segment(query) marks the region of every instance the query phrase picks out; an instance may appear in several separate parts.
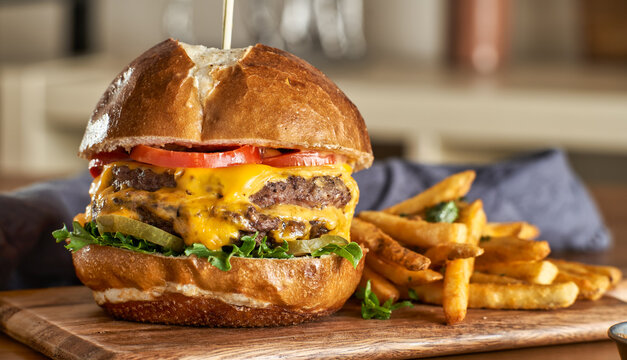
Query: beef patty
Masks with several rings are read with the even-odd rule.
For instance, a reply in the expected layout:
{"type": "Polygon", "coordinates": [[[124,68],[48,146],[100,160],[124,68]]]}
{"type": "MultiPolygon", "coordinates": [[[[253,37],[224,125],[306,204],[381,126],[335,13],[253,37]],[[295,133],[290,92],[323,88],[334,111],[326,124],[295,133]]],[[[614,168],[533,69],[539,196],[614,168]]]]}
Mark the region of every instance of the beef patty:
{"type": "Polygon", "coordinates": [[[333,206],[339,208],[346,206],[351,199],[351,195],[349,190],[345,184],[339,177],[327,176],[319,176],[308,179],[298,176],[289,176],[285,181],[268,183],[259,191],[250,197],[251,202],[263,208],[267,208],[276,204],[291,204],[309,208],[319,208],[329,206],[333,206]]]}
{"type": "Polygon", "coordinates": [[[143,190],[153,192],[165,187],[176,188],[176,182],[173,174],[167,172],[161,173],[157,173],[149,169],[141,168],[131,169],[127,166],[119,166],[112,169],[113,180],[112,185],[116,192],[125,188],[134,188],[138,190],[143,190]]]}
{"type": "MultiPolygon", "coordinates": [[[[176,188],[176,182],[172,173],[158,173],[146,168],[131,169],[127,166],[119,166],[112,170],[113,179],[111,185],[115,192],[129,188],[146,191],[150,193],[134,193],[133,197],[123,193],[110,199],[114,204],[136,211],[141,221],[177,235],[173,228],[173,220],[177,213],[176,207],[169,204],[160,204],[152,193],[162,188],[176,188]],[[161,209],[162,216],[156,214],[156,209],[161,209]],[[166,218],[162,217],[164,212],[168,214],[166,218]]],[[[261,208],[266,208],[276,204],[291,204],[311,208],[330,206],[342,208],[351,200],[350,192],[340,177],[320,176],[307,179],[297,176],[290,176],[285,181],[268,183],[261,190],[250,197],[251,202],[261,208]]],[[[291,220],[285,220],[261,213],[254,206],[250,206],[243,214],[228,212],[221,214],[230,218],[231,222],[239,224],[243,227],[240,236],[258,234],[259,240],[271,231],[281,229],[298,233],[305,238],[306,224],[291,220]]],[[[310,223],[309,238],[316,238],[330,231],[324,222],[313,220],[310,223]]],[[[92,203],[92,211],[95,217],[107,205],[103,203],[92,203]]]]}

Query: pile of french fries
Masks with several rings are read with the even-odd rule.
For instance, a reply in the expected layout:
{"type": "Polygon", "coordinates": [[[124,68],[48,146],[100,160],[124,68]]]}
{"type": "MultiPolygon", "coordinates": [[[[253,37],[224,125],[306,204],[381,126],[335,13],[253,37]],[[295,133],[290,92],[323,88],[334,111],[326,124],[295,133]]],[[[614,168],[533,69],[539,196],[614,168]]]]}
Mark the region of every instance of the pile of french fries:
{"type": "Polygon", "coordinates": [[[525,222],[505,223],[488,223],[481,199],[468,203],[463,199],[470,189],[475,177],[475,171],[465,171],[449,177],[414,197],[381,211],[364,211],[354,219],[351,228],[351,239],[367,247],[366,264],[360,286],[364,287],[369,280],[372,290],[381,301],[409,299],[442,306],[447,323],[454,324],[464,320],[468,308],[513,309],[556,309],[570,306],[578,299],[597,300],[610,288],[618,283],[622,277],[621,270],[608,266],[596,266],[547,258],[550,252],[549,243],[535,240],[539,235],[538,228],[525,222]],[[459,211],[453,222],[430,222],[425,220],[425,213],[434,206],[453,201],[459,211]]]}

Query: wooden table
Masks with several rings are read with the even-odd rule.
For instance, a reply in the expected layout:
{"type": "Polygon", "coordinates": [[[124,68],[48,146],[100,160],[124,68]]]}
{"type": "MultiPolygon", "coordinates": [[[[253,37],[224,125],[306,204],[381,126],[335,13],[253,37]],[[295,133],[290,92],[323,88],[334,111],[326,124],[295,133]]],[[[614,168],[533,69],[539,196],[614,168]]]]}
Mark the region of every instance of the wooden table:
{"type": "MultiPolygon", "coordinates": [[[[590,189],[604,215],[607,224],[614,236],[615,243],[613,249],[597,253],[568,253],[552,254],[556,257],[580,261],[618,266],[627,272],[627,211],[624,210],[627,203],[627,186],[597,186],[590,189]]],[[[599,359],[619,359],[615,344],[609,340],[604,341],[540,347],[452,356],[437,358],[441,359],[512,359],[557,360],[566,359],[570,360],[583,359],[592,360],[599,359]]],[[[0,334],[0,359],[46,359],[42,355],[1,333],[0,334]]]]}

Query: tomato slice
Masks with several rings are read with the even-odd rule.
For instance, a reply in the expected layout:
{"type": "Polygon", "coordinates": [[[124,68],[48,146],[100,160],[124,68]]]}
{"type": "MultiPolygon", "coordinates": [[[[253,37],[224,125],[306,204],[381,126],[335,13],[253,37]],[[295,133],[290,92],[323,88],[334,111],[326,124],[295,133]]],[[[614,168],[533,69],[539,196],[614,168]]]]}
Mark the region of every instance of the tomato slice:
{"type": "Polygon", "coordinates": [[[89,170],[91,175],[95,178],[101,174],[103,169],[103,166],[107,164],[115,161],[128,160],[130,156],[123,150],[119,149],[111,152],[105,152],[99,153],[95,155],[90,159],[89,164],[89,170]]]}
{"type": "Polygon", "coordinates": [[[270,157],[264,158],[262,162],[263,164],[275,167],[306,166],[318,166],[322,165],[333,164],[344,161],[344,157],[340,155],[325,153],[321,153],[313,151],[305,151],[301,150],[270,157]]]}
{"type": "Polygon", "coordinates": [[[214,152],[194,152],[174,151],[151,147],[144,145],[138,145],[133,148],[130,155],[131,159],[141,162],[159,166],[173,168],[177,167],[190,168],[218,168],[246,164],[254,164],[262,162],[259,148],[252,146],[246,145],[230,151],[214,152]]]}

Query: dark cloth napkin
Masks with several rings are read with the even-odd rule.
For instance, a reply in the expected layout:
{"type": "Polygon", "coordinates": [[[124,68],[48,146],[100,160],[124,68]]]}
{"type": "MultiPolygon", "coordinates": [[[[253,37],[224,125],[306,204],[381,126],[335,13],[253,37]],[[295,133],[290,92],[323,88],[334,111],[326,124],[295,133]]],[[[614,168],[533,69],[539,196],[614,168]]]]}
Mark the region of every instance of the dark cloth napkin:
{"type": "MultiPolygon", "coordinates": [[[[542,232],[541,238],[549,241],[553,250],[602,250],[610,245],[610,237],[594,204],[584,187],[571,170],[564,154],[558,150],[551,150],[487,166],[439,166],[416,164],[401,160],[391,160],[377,163],[371,168],[355,174],[361,193],[357,211],[372,209],[382,209],[412,196],[452,174],[471,167],[477,171],[477,177],[468,196],[469,200],[482,198],[489,221],[527,221],[539,226],[542,232]]],[[[70,225],[74,215],[84,211],[89,201],[88,190],[92,179],[87,172],[78,177],[39,184],[10,193],[0,194],[0,290],[57,286],[77,284],[69,252],[60,244],[56,244],[50,233],[64,224],[70,225]]]]}

